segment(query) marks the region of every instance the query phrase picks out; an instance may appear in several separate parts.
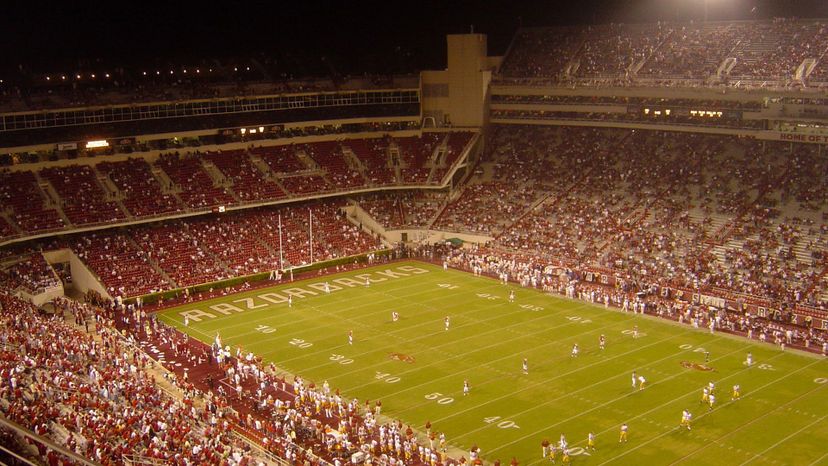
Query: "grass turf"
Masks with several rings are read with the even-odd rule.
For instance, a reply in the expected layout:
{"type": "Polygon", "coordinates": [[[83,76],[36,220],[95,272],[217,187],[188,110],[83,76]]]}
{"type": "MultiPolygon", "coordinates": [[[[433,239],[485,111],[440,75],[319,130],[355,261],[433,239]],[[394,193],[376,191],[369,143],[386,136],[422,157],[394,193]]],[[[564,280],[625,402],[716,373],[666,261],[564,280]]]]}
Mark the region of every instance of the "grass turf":
{"type": "Polygon", "coordinates": [[[418,262],[400,262],[187,304],[164,311],[159,318],[209,344],[219,331],[224,344],[238,345],[285,370],[321,384],[324,379],[348,397],[383,401],[383,412],[421,431],[428,420],[436,431],[446,433],[449,444],[466,450],[473,444],[480,446],[483,460],[508,462],[514,456],[525,466],[541,463],[541,440],[555,442],[565,433],[575,464],[676,464],[699,465],[779,464],[828,465],[828,361],[740,339],[566,299],[418,262]],[[715,381],[718,400],[713,411],[700,403],[702,386],[715,381]],[[708,351],[713,372],[683,368],[681,361],[704,363],[704,351],[708,351]],[[198,309],[215,317],[192,318],[185,329],[181,312],[198,309]],[[678,428],[682,409],[693,412],[692,431],[678,428]],[[632,370],[648,379],[643,391],[631,388],[632,370]],[[589,431],[597,434],[596,451],[583,451],[589,431]],[[619,444],[619,426],[625,422],[630,426],[628,443],[619,444]],[[742,399],[731,403],[731,386],[741,385],[742,399]],[[296,294],[291,305],[279,302],[292,287],[296,294]],[[392,358],[392,353],[414,357],[413,364],[392,358]],[[606,350],[598,349],[599,334],[607,335],[606,350]],[[755,365],[748,369],[743,363],[751,351],[755,365]],[[579,357],[569,356],[575,342],[581,347],[579,357]],[[334,290],[328,295],[319,284],[328,281],[334,290]],[[470,395],[463,396],[463,380],[470,381],[470,395]],[[529,374],[522,374],[522,358],[528,358],[529,374]],[[372,284],[365,286],[359,274],[370,274],[372,284]],[[629,333],[637,325],[640,338],[634,339],[629,333]],[[392,322],[391,311],[400,313],[400,321],[392,322]],[[507,299],[511,288],[517,294],[513,303],[507,299]],[[450,329],[445,330],[444,316],[450,316],[450,329]],[[355,343],[347,343],[352,329],[355,343]],[[390,269],[394,274],[377,274],[390,269]]]}

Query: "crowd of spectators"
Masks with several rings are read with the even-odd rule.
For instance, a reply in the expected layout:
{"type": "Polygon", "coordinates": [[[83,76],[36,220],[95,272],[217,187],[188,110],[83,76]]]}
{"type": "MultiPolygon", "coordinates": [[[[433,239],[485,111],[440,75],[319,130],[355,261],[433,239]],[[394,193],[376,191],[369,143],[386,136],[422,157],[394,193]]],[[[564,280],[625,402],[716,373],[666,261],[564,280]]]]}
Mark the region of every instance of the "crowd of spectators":
{"type": "Polygon", "coordinates": [[[391,230],[407,228],[428,229],[445,201],[445,193],[441,192],[436,193],[419,191],[404,191],[391,193],[367,194],[357,198],[358,205],[383,227],[391,230]]]}
{"type": "Polygon", "coordinates": [[[111,296],[122,296],[141,295],[166,289],[172,285],[151,264],[149,254],[138,246],[128,233],[106,232],[104,233],[94,233],[78,236],[72,239],[70,245],[72,250],[96,275],[111,296]]]}
{"type": "Polygon", "coordinates": [[[740,42],[733,52],[737,62],[730,73],[732,80],[742,77],[755,78],[771,78],[792,79],[797,68],[806,58],[819,59],[828,47],[828,29],[824,22],[800,21],[779,18],[769,22],[754,24],[740,32],[740,42]]]}
{"type": "Polygon", "coordinates": [[[265,207],[223,214],[168,221],[148,226],[141,226],[119,233],[94,233],[76,236],[68,245],[99,278],[111,296],[134,296],[269,271],[368,252],[379,247],[377,240],[346,220],[340,209],[342,202],[332,201],[282,207],[265,207]],[[313,244],[311,249],[311,217],[313,244]]]}
{"type": "Polygon", "coordinates": [[[633,82],[638,78],[657,79],[666,83],[670,80],[690,80],[704,84],[708,82],[734,83],[774,81],[786,85],[793,83],[797,68],[808,58],[818,60],[817,64],[809,78],[810,82],[823,82],[828,68],[821,58],[828,45],[828,30],[822,21],[777,18],[769,21],[682,23],[663,22],[637,25],[611,24],[595,26],[556,28],[524,28],[517,32],[511,48],[499,70],[498,79],[504,82],[526,79],[565,83],[577,80],[601,79],[620,84],[633,82]],[[730,67],[723,67],[724,74],[717,73],[729,57],[735,60],[730,67]]]}
{"type": "Polygon", "coordinates": [[[797,321],[791,318],[791,312],[762,313],[758,307],[747,306],[741,299],[728,300],[729,305],[713,309],[703,303],[692,300],[690,294],[654,285],[643,287],[632,286],[632,282],[618,280],[612,283],[603,283],[595,278],[599,274],[586,268],[572,267],[542,258],[531,251],[524,253],[501,252],[483,247],[468,249],[452,249],[445,246],[439,246],[416,251],[420,254],[433,258],[442,258],[448,265],[482,275],[487,275],[516,282],[525,287],[530,287],[605,306],[619,308],[623,311],[654,315],[698,328],[729,332],[760,341],[778,345],[782,348],[795,347],[828,355],[828,332],[812,325],[812,320],[797,321]]]}
{"type": "Polygon", "coordinates": [[[482,168],[435,222],[434,228],[479,233],[494,237],[492,249],[532,255],[570,265],[587,265],[607,270],[628,280],[720,292],[727,290],[768,300],[790,309],[800,305],[825,306],[828,298],[825,285],[828,220],[824,181],[810,175],[804,167],[819,168],[818,149],[729,137],[646,131],[627,132],[588,129],[495,126],[482,168]]]}
{"type": "Polygon", "coordinates": [[[628,96],[563,95],[524,95],[494,94],[491,98],[492,104],[524,104],[567,105],[617,105],[642,107],[653,106],[660,108],[682,109],[729,110],[761,110],[765,104],[760,100],[743,100],[672,98],[663,98],[628,96]]]}
{"type": "Polygon", "coordinates": [[[705,79],[716,72],[718,68],[751,26],[744,23],[733,23],[728,25],[706,23],[677,25],[667,40],[644,65],[638,74],[642,76],[660,78],[678,78],[705,79]]]}
{"type": "Polygon", "coordinates": [[[0,284],[10,290],[21,288],[30,294],[38,294],[40,291],[56,287],[61,284],[53,269],[40,253],[36,253],[23,258],[0,270],[0,284]]]}
{"type": "MultiPolygon", "coordinates": [[[[0,363],[0,410],[6,418],[80,456],[104,465],[124,464],[126,459],[140,459],[178,465],[209,464],[232,466],[263,464],[263,459],[250,453],[251,447],[231,437],[232,414],[218,409],[209,399],[198,408],[191,397],[177,399],[161,390],[150,370],[154,363],[142,352],[138,351],[114,329],[111,321],[87,306],[65,300],[56,301],[54,314],[47,314],[28,303],[12,296],[4,290],[0,292],[0,340],[2,344],[0,363]],[[63,316],[71,312],[74,324],[63,316]],[[90,327],[91,320],[93,334],[83,330],[90,327]]],[[[74,464],[70,459],[34,439],[28,445],[22,439],[6,434],[21,452],[46,464],[74,464]]]]}

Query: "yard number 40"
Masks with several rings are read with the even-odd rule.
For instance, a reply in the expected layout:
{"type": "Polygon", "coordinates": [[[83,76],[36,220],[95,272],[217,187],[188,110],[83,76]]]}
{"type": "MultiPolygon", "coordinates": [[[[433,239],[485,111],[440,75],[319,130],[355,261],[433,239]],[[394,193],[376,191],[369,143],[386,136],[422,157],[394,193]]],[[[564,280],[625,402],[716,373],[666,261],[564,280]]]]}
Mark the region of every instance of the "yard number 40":
{"type": "Polygon", "coordinates": [[[484,422],[489,423],[487,424],[492,424],[496,423],[497,427],[503,429],[514,428],[518,429],[520,428],[517,424],[510,420],[500,420],[503,419],[499,416],[492,416],[484,418],[484,422]]]}

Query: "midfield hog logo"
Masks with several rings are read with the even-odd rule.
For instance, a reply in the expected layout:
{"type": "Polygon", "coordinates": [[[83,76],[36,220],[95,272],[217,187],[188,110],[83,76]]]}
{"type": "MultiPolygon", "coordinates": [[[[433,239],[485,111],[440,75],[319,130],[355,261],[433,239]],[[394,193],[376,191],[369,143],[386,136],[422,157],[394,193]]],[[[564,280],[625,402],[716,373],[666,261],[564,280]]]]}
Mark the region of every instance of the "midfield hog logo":
{"type": "Polygon", "coordinates": [[[390,353],[389,356],[390,359],[405,362],[411,364],[415,363],[415,358],[412,356],[407,355],[399,353],[390,353]]]}
{"type": "Polygon", "coordinates": [[[681,361],[680,364],[684,368],[697,370],[702,371],[714,371],[715,369],[711,367],[704,364],[700,364],[687,361],[681,361]]]}

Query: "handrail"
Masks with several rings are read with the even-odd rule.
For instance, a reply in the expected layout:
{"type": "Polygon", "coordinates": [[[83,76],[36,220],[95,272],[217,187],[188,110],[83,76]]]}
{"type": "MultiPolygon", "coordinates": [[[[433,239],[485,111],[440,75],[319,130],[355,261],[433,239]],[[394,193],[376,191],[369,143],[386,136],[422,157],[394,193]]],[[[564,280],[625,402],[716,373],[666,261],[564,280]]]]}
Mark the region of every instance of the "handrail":
{"type": "Polygon", "coordinates": [[[28,429],[5,417],[6,416],[0,412],[0,425],[9,429],[26,438],[44,445],[80,464],[88,466],[101,466],[99,463],[91,461],[71,451],[47,438],[37,434],[28,429]]]}

